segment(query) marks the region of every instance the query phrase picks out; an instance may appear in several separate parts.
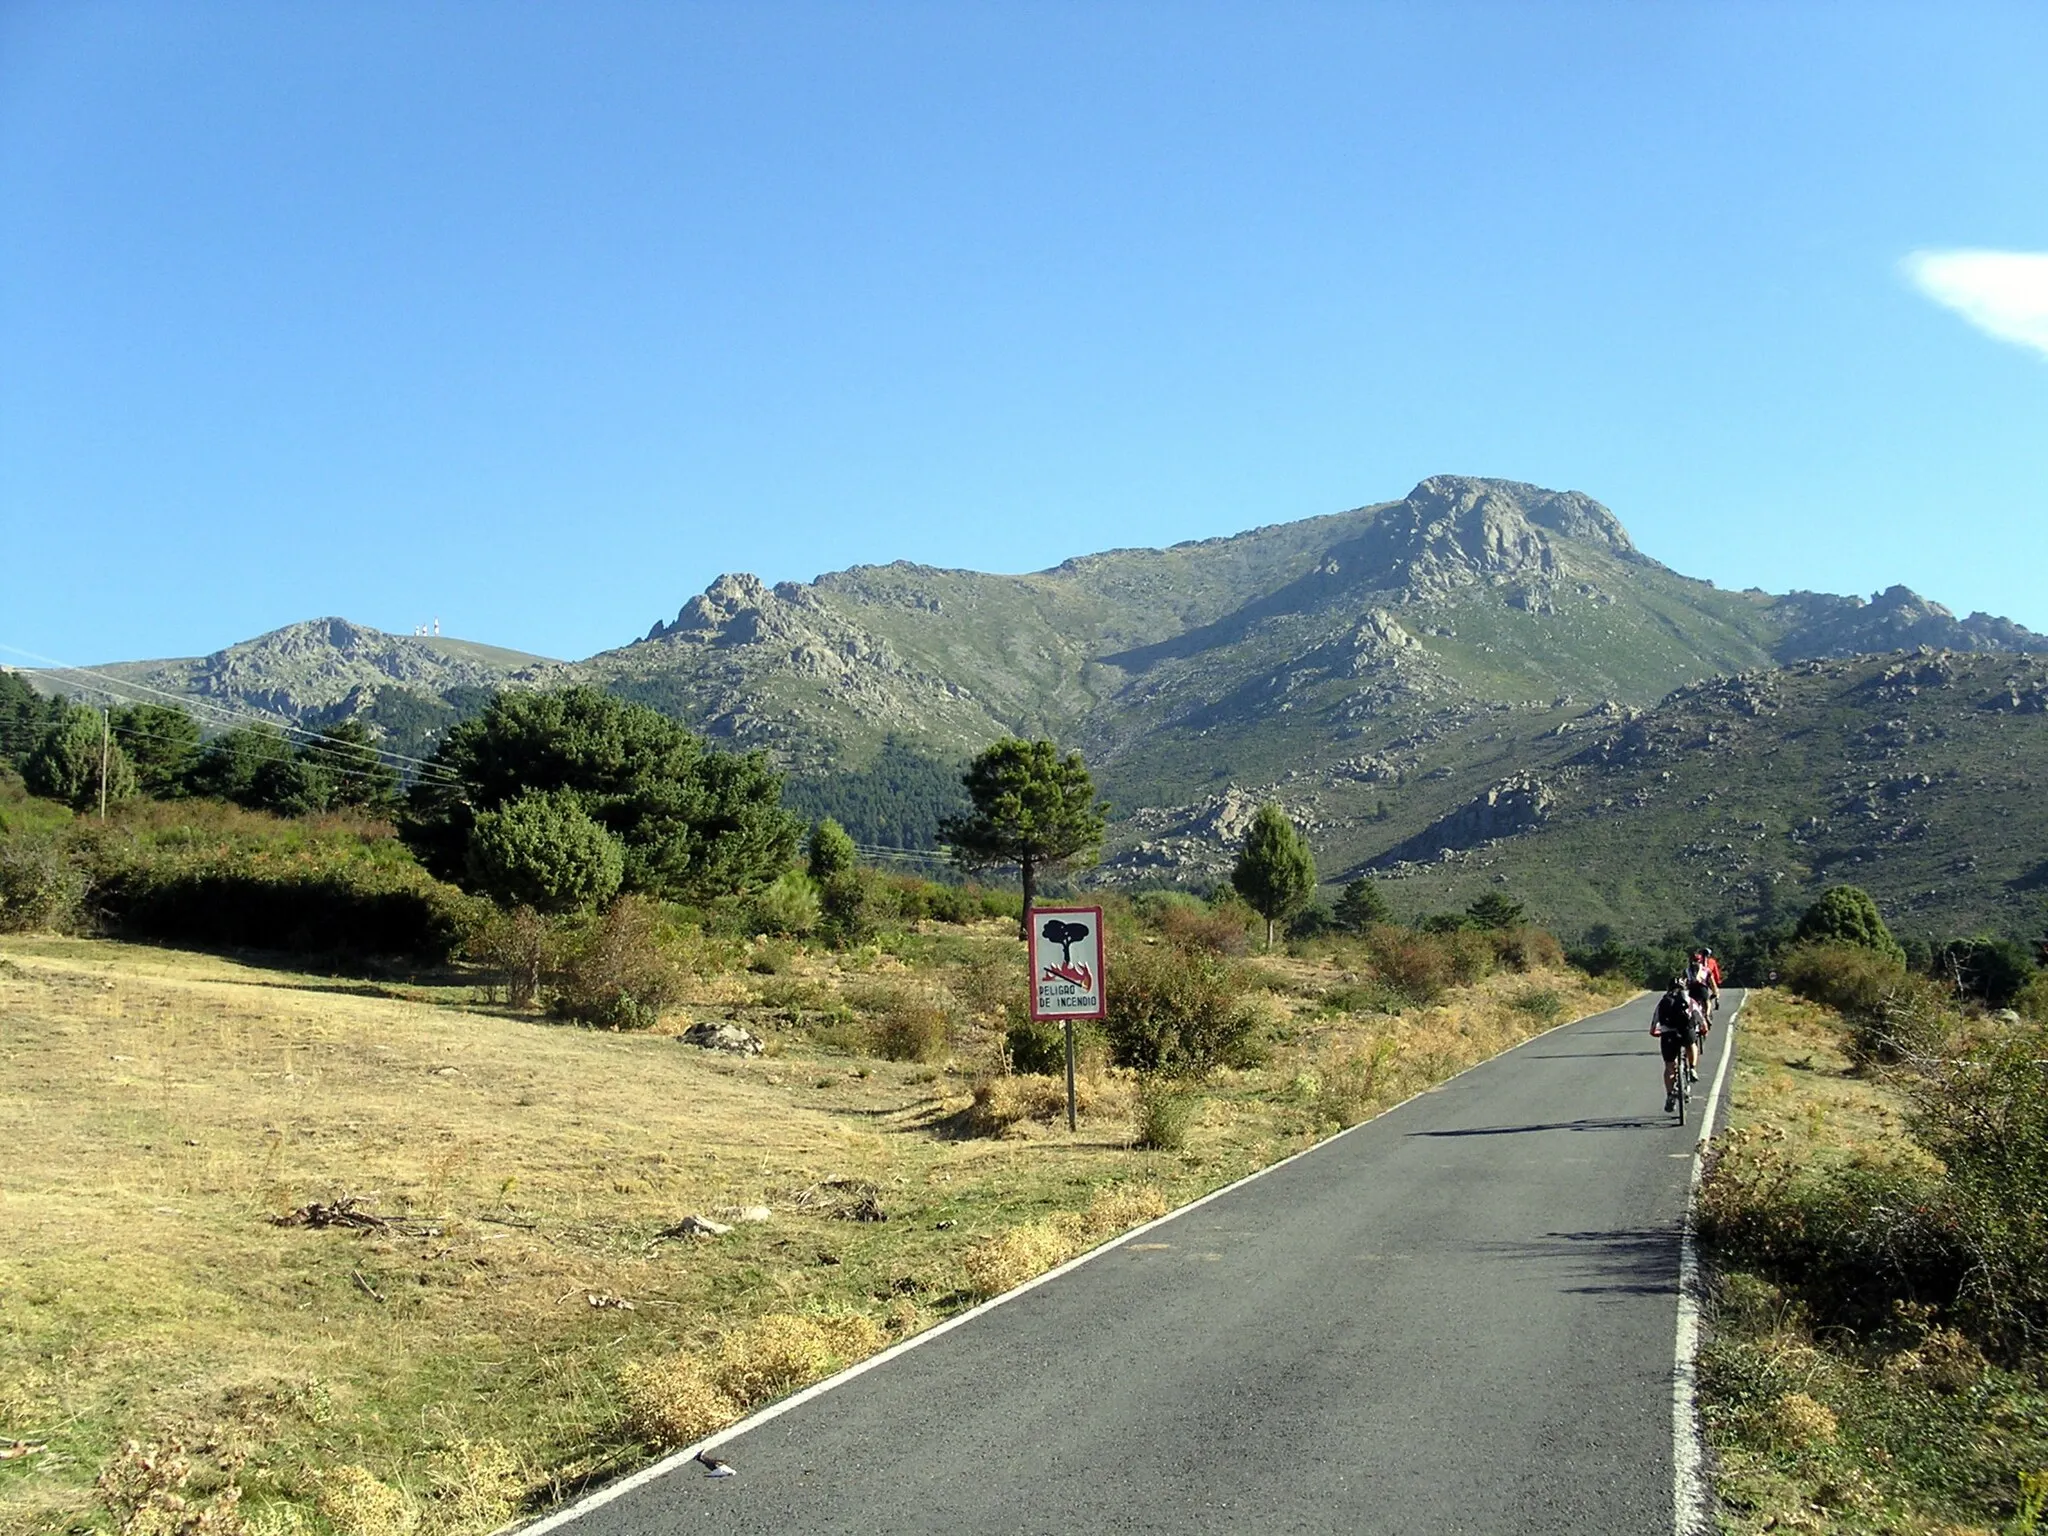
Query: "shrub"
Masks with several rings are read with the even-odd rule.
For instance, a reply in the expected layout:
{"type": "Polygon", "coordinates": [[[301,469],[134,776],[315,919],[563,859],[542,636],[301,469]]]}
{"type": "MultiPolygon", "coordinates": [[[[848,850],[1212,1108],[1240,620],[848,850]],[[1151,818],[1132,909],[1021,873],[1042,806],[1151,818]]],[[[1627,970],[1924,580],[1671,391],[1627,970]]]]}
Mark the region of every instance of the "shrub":
{"type": "Polygon", "coordinates": [[[862,1313],[808,1315],[770,1314],[759,1318],[723,1340],[710,1364],[709,1375],[714,1386],[731,1400],[750,1408],[795,1391],[837,1368],[874,1352],[885,1341],[880,1327],[862,1313]]]}
{"type": "Polygon", "coordinates": [[[1950,983],[1959,994],[1974,998],[1993,1008],[2006,1007],[2038,973],[2027,947],[2008,940],[1979,936],[1971,938],[1951,940],[1933,954],[1931,968],[1936,976],[1950,983]]]}
{"type": "Polygon", "coordinates": [[[754,933],[798,937],[811,933],[819,924],[822,913],[821,899],[810,878],[800,871],[790,870],[753,895],[748,901],[749,917],[748,926],[754,933]]]}
{"type": "Polygon", "coordinates": [[[543,912],[559,913],[590,909],[608,902],[619,890],[624,870],[624,849],[619,839],[586,813],[574,794],[556,792],[529,792],[476,815],[467,837],[467,872],[470,888],[506,906],[529,906],[543,912]]]}
{"type": "Polygon", "coordinates": [[[1905,954],[1887,928],[1872,897],[1861,888],[1845,884],[1829,888],[1803,913],[1794,935],[1800,943],[1842,943],[1870,949],[1903,965],[1905,954]]]}
{"type": "Polygon", "coordinates": [[[977,1245],[966,1254],[964,1264],[972,1289],[983,1297],[1001,1294],[1065,1261],[1072,1253],[1072,1236],[1050,1223],[1033,1223],[1006,1231],[977,1245]]]}
{"type": "Polygon", "coordinates": [[[684,971],[667,945],[670,938],[658,903],[640,895],[621,896],[603,915],[569,940],[567,954],[549,989],[547,1001],[551,1012],[574,1021],[610,1028],[653,1027],[681,995],[684,971]]]}
{"type": "Polygon", "coordinates": [[[853,871],[857,862],[855,845],[852,838],[836,820],[826,817],[814,824],[807,839],[807,871],[812,880],[822,885],[853,871]]]}
{"type": "Polygon", "coordinates": [[[1163,1192],[1153,1185],[1114,1184],[1099,1189],[1092,1198],[1084,1218],[1091,1237],[1106,1238],[1164,1216],[1169,1208],[1163,1192]]]}
{"type": "Polygon", "coordinates": [[[56,838],[23,835],[0,840],[0,933],[47,929],[68,930],[80,921],[87,884],[85,875],[56,838]]]}
{"type": "Polygon", "coordinates": [[[742,1413],[738,1404],[712,1384],[697,1361],[686,1355],[651,1363],[629,1363],[621,1373],[620,1394],[626,1427],[635,1437],[661,1449],[688,1445],[735,1421],[742,1413]]]}
{"type": "Polygon", "coordinates": [[[2037,1024],[2048,1024],[2048,971],[2039,971],[2013,998],[2012,1005],[2023,1017],[2037,1024]]]}
{"type": "Polygon", "coordinates": [[[1185,1149],[1189,1130],[1200,1104],[1200,1098],[1181,1082],[1171,1078],[1154,1076],[1142,1084],[1137,1095],[1134,1142],[1139,1148],[1176,1152],[1185,1149]]]}
{"type": "Polygon", "coordinates": [[[1385,926],[1372,930],[1366,941],[1373,968],[1383,980],[1414,1005],[1425,1006],[1440,998],[1454,980],[1454,962],[1449,944],[1440,936],[1416,933],[1396,927],[1385,926]]]}
{"type": "Polygon", "coordinates": [[[1250,909],[1237,902],[1224,903],[1213,908],[1189,899],[1158,904],[1153,910],[1160,935],[1177,949],[1217,956],[1240,956],[1247,950],[1251,916],[1250,909]]]}
{"type": "Polygon", "coordinates": [[[1523,904],[1514,901],[1499,891],[1489,891],[1468,905],[1466,915],[1479,927],[1492,930],[1504,930],[1520,926],[1525,912],[1523,904]]]}
{"type": "Polygon", "coordinates": [[[1021,1018],[1011,1021],[1005,1033],[1005,1046],[1011,1068],[1016,1073],[1055,1075],[1063,1073],[1065,1066],[1065,1032],[1063,1026],[1054,1022],[1021,1018]]]}
{"type": "Polygon", "coordinates": [[[870,1036],[875,1054],[886,1059],[929,1063],[945,1059],[951,1044],[951,1017],[941,1002],[926,996],[905,992],[888,999],[870,1023],[870,1036]]]}
{"type": "Polygon", "coordinates": [[[2048,1087],[2040,1063],[2048,1054],[2048,1029],[2030,1027],[2006,1033],[1956,1056],[1945,1057],[1912,1081],[1916,1136],[1941,1162],[1946,1172],[1946,1211],[1967,1260],[1957,1302],[1982,1335],[2013,1355],[2048,1342],[2048,1175],[2048,1087]]]}
{"type": "Polygon", "coordinates": [[[1374,1042],[1371,1050],[1352,1053],[1327,1066],[1318,1076],[1311,1104],[1319,1119],[1347,1128],[1367,1118],[1375,1095],[1384,1082],[1387,1071],[1399,1053],[1394,1040],[1382,1037],[1374,1042]]]}
{"type": "Polygon", "coordinates": [[[501,972],[509,1006],[530,1007],[538,998],[545,976],[556,965],[563,938],[555,925],[528,906],[508,913],[494,909],[473,928],[463,948],[468,958],[501,972]]]}
{"type": "Polygon", "coordinates": [[[834,947],[847,948],[871,942],[879,929],[880,907],[876,891],[876,877],[872,871],[857,869],[827,882],[821,894],[821,917],[819,931],[834,947]]]}
{"type": "Polygon", "coordinates": [[[1946,1029],[1940,989],[1932,982],[1907,971],[1903,961],[1861,944],[1829,942],[1798,945],[1782,958],[1782,981],[1794,993],[1837,1010],[1851,1027],[1851,1052],[1861,1061],[1891,1062],[1932,1049],[1946,1029]]]}
{"type": "Polygon", "coordinates": [[[418,1510],[400,1489],[389,1486],[360,1465],[346,1464],[317,1474],[318,1486],[314,1501],[317,1511],[342,1536],[404,1536],[418,1524],[418,1510]]]}
{"type": "Polygon", "coordinates": [[[1544,930],[1528,926],[1516,926],[1490,933],[1495,959],[1498,964],[1519,972],[1540,968],[1556,968],[1564,963],[1564,951],[1556,937],[1544,930]]]}
{"type": "Polygon", "coordinates": [[[1355,934],[1361,934],[1376,926],[1391,923],[1393,919],[1392,911],[1376,884],[1368,878],[1361,877],[1346,884],[1335,905],[1332,918],[1337,925],[1355,934]]]}
{"type": "Polygon", "coordinates": [[[1199,1072],[1218,1064],[1242,1064],[1255,1052],[1256,1013],[1247,1005],[1248,979],[1239,968],[1216,956],[1163,944],[1125,946],[1117,959],[1104,1033],[1116,1064],[1148,1071],[1199,1072]]]}
{"type": "Polygon", "coordinates": [[[1510,1007],[1546,1024],[1557,1018],[1564,1008],[1563,998],[1555,989],[1541,988],[1529,988],[1513,996],[1509,1001],[1510,1007]]]}

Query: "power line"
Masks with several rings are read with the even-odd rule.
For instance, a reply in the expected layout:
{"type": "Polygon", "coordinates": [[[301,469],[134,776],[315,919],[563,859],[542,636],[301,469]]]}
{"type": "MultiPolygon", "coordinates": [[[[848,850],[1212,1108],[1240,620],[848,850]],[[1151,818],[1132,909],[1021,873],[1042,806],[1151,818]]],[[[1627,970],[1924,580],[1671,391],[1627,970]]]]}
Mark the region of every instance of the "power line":
{"type": "MultiPolygon", "coordinates": [[[[216,726],[263,725],[303,739],[307,744],[321,750],[348,749],[321,736],[319,732],[283,716],[195,696],[177,694],[90,668],[72,666],[13,645],[0,644],[0,649],[38,662],[53,673],[98,679],[97,685],[84,685],[118,702],[137,703],[150,700],[124,698],[112,691],[120,687],[163,700],[216,726]],[[202,712],[211,712],[208,720],[202,712]]],[[[434,774],[451,787],[472,788],[460,775],[438,762],[374,746],[363,749],[395,764],[409,765],[421,775],[434,774]]]]}

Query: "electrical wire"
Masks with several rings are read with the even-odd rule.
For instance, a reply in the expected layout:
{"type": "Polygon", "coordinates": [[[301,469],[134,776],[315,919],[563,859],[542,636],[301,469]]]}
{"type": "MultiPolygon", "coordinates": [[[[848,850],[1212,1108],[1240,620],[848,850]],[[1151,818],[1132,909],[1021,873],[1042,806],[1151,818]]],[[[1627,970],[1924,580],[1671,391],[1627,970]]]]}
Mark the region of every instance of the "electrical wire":
{"type": "Polygon", "coordinates": [[[107,696],[111,702],[148,703],[154,700],[127,698],[113,691],[119,687],[162,700],[218,728],[252,725],[268,726],[299,739],[311,750],[345,752],[365,749],[392,764],[410,766],[418,776],[432,775],[451,788],[474,788],[445,764],[378,747],[357,749],[327,740],[317,731],[279,715],[199,697],[178,694],[91,668],[70,666],[26,649],[0,643],[0,649],[39,662],[51,673],[97,679],[96,683],[82,686],[107,696]]]}

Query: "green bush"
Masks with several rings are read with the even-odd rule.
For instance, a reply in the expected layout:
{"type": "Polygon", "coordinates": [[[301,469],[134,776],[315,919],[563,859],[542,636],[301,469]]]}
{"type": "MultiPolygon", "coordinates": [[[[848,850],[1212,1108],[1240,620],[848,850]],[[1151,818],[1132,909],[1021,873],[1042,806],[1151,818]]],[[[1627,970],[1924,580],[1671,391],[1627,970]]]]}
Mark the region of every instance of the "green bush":
{"type": "Polygon", "coordinates": [[[1936,977],[1949,983],[1959,994],[1974,998],[1993,1008],[2007,1007],[2034,978],[2038,971],[2026,946],[1982,935],[1970,938],[1950,940],[1934,953],[1929,967],[1936,977]]]}
{"type": "Polygon", "coordinates": [[[1021,1018],[1011,1021],[1005,1032],[1005,1045],[1011,1069],[1015,1073],[1033,1075],[1060,1075],[1065,1071],[1065,1033],[1062,1025],[1052,1022],[1021,1018]]]}
{"type": "Polygon", "coordinates": [[[856,849],[853,839],[838,822],[830,817],[825,817],[813,824],[806,842],[807,872],[813,880],[821,885],[851,872],[857,864],[856,849]]]}
{"type": "Polygon", "coordinates": [[[1168,1076],[1152,1076],[1139,1086],[1136,1104],[1135,1143],[1142,1149],[1175,1152],[1184,1150],[1192,1123],[1200,1107],[1200,1097],[1179,1080],[1168,1076]]]}
{"type": "Polygon", "coordinates": [[[87,886],[86,876],[56,837],[45,834],[17,834],[0,839],[0,932],[73,929],[81,921],[87,886]]]}
{"type": "Polygon", "coordinates": [[[493,908],[472,928],[464,943],[464,955],[499,972],[506,1002],[512,1007],[528,1007],[538,999],[544,979],[558,961],[564,937],[558,926],[528,906],[508,912],[493,908]]]}
{"type": "Polygon", "coordinates": [[[1218,956],[1165,943],[1127,945],[1113,951],[1115,968],[1108,986],[1109,1012],[1103,1031],[1116,1064],[1146,1071],[1199,1072],[1216,1065],[1244,1065],[1257,1057],[1257,1017],[1249,1003],[1250,979],[1242,970],[1218,956]]]}
{"type": "Polygon", "coordinates": [[[823,909],[820,895],[811,878],[802,871],[791,870],[749,898],[749,926],[753,933],[789,937],[802,937],[814,931],[821,921],[823,909]]]}
{"type": "Polygon", "coordinates": [[[1557,1018],[1564,1008],[1563,998],[1556,990],[1545,988],[1529,988],[1513,996],[1509,1001],[1510,1007],[1541,1022],[1547,1023],[1557,1018]]]}
{"type": "Polygon", "coordinates": [[[828,882],[821,891],[821,914],[819,932],[834,947],[849,948],[872,942],[879,930],[885,904],[878,889],[878,878],[872,870],[857,868],[828,882]]]}
{"type": "Polygon", "coordinates": [[[528,906],[545,913],[566,913],[601,906],[617,894],[623,877],[624,849],[619,840],[585,812],[576,797],[558,791],[522,794],[475,816],[468,835],[467,870],[469,888],[508,907],[528,906]]]}
{"type": "Polygon", "coordinates": [[[1904,965],[1905,953],[1887,928],[1872,897],[1859,887],[1844,884],[1828,888],[1802,915],[1794,935],[1800,943],[1838,943],[1864,947],[1904,965]]]}
{"type": "Polygon", "coordinates": [[[1946,1055],[1911,1080],[1917,1138],[1939,1159],[1946,1175],[1938,1208],[1962,1253],[1954,1305],[1979,1337],[2012,1359],[2040,1352],[2048,1343],[2048,1079],[2041,1064],[2048,1059],[2048,1029],[2032,1027],[2001,1034],[1958,1055],[1946,1055]]]}
{"type": "Polygon", "coordinates": [[[652,1028],[682,995],[686,971],[673,947],[675,936],[658,903],[644,896],[629,893],[569,939],[566,953],[545,994],[550,1011],[558,1016],[601,1027],[627,1029],[652,1028]]]}
{"type": "Polygon", "coordinates": [[[944,1060],[950,1052],[952,1021],[949,1010],[937,999],[905,991],[889,999],[873,1017],[868,1028],[874,1054],[889,1060],[929,1063],[944,1060]]]}

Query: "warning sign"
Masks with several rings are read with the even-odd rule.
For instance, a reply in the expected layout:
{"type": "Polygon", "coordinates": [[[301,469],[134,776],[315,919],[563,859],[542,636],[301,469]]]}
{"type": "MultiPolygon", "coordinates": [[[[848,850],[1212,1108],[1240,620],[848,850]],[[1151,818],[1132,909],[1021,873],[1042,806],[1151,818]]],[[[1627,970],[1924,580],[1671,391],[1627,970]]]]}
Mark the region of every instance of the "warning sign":
{"type": "Polygon", "coordinates": [[[1032,1018],[1042,1020],[1101,1018],[1107,1014],[1103,972],[1102,912],[1099,907],[1071,908],[1035,908],[1032,914],[1029,948],[1032,983],[1032,1018]]]}

